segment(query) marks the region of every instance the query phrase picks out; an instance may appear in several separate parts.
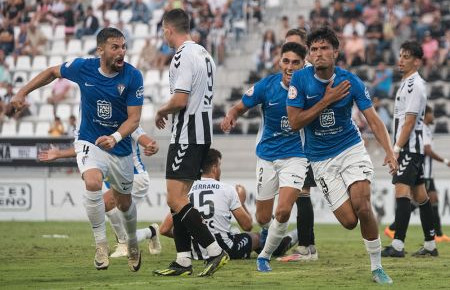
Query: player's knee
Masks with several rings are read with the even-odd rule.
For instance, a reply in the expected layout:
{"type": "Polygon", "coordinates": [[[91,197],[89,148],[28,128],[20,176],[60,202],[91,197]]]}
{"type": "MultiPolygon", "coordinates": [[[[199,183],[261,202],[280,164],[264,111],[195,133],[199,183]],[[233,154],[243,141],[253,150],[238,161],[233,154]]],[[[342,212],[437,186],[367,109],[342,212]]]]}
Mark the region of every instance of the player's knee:
{"type": "Polygon", "coordinates": [[[278,222],[279,221],[281,223],[287,222],[289,219],[291,211],[290,209],[286,207],[287,208],[280,208],[276,210],[275,216],[278,222]]]}
{"type": "Polygon", "coordinates": [[[267,224],[271,221],[272,217],[271,215],[267,215],[261,214],[256,213],[256,221],[257,221],[259,225],[263,225],[267,224]]]}
{"type": "Polygon", "coordinates": [[[102,182],[103,181],[90,178],[86,178],[85,181],[86,190],[91,191],[97,191],[102,189],[102,182]]]}
{"type": "Polygon", "coordinates": [[[352,230],[356,227],[358,223],[358,218],[357,220],[356,216],[352,216],[340,221],[344,228],[349,229],[347,230],[352,230]]]}

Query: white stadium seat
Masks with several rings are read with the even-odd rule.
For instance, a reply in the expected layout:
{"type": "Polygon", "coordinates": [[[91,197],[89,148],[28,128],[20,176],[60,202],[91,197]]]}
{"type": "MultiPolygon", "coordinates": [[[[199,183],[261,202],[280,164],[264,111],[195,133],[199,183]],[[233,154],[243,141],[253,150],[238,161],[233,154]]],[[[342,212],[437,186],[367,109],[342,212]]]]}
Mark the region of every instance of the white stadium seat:
{"type": "Polygon", "coordinates": [[[130,49],[129,53],[133,55],[139,55],[142,50],[142,49],[145,45],[146,40],[144,39],[135,39],[133,42],[133,43],[132,49],[130,49]]]}
{"type": "Polygon", "coordinates": [[[40,136],[38,137],[48,136],[49,134],[48,132],[50,128],[50,123],[45,121],[41,121],[36,124],[35,135],[36,137],[40,136]]]}
{"type": "Polygon", "coordinates": [[[48,67],[47,64],[47,57],[43,55],[38,55],[34,57],[32,64],[32,70],[35,71],[40,71],[44,70],[48,67]]]}
{"type": "Polygon", "coordinates": [[[26,122],[22,121],[19,125],[17,135],[23,137],[30,137],[34,136],[33,122],[26,122]]]}
{"type": "Polygon", "coordinates": [[[125,9],[127,10],[123,10],[121,13],[120,19],[125,23],[129,23],[132,17],[132,13],[131,9],[125,9]]]}
{"type": "Polygon", "coordinates": [[[65,55],[67,51],[66,52],[66,48],[65,41],[63,40],[56,40],[52,42],[51,55],[65,55]]]}
{"type": "Polygon", "coordinates": [[[14,121],[10,121],[8,122],[4,122],[2,127],[1,136],[4,137],[11,137],[16,135],[16,122],[14,121]]]}
{"type": "Polygon", "coordinates": [[[53,106],[49,104],[44,104],[40,106],[39,110],[39,114],[38,116],[39,120],[52,120],[54,119],[53,112],[53,106]]]}
{"type": "Polygon", "coordinates": [[[83,54],[82,45],[81,40],[77,39],[71,39],[68,44],[67,47],[67,54],[75,55],[79,56],[83,54]]]}
{"type": "Polygon", "coordinates": [[[158,70],[149,70],[145,73],[144,80],[144,84],[147,85],[151,86],[152,85],[159,85],[160,81],[160,71],[158,70]]]}
{"type": "Polygon", "coordinates": [[[54,39],[64,39],[65,37],[65,26],[63,25],[57,25],[54,32],[54,39]]]}
{"type": "Polygon", "coordinates": [[[83,47],[83,55],[86,56],[87,56],[89,51],[96,48],[96,39],[94,38],[89,37],[84,40],[83,47]]]}
{"type": "Polygon", "coordinates": [[[46,38],[52,40],[53,38],[53,29],[51,25],[45,24],[39,24],[39,28],[43,34],[46,38]]]}
{"type": "Polygon", "coordinates": [[[147,103],[148,104],[144,104],[142,108],[142,112],[141,115],[143,120],[149,120],[153,118],[154,116],[154,108],[153,104],[147,103]]]}
{"type": "Polygon", "coordinates": [[[15,85],[16,82],[19,82],[18,84],[20,86],[24,85],[27,81],[28,83],[28,73],[24,71],[15,71],[13,77],[12,76],[12,81],[15,85]],[[21,77],[22,81],[23,82],[20,82],[19,81],[21,77]]]}
{"type": "Polygon", "coordinates": [[[72,113],[71,105],[62,103],[63,104],[58,104],[56,110],[56,116],[60,117],[62,121],[63,120],[68,120],[69,118],[72,113]]]}
{"type": "Polygon", "coordinates": [[[63,62],[63,57],[59,55],[57,56],[53,55],[49,57],[48,65],[49,67],[53,66],[57,66],[62,64],[63,62]]]}
{"type": "Polygon", "coordinates": [[[72,115],[74,115],[78,121],[79,117],[79,105],[75,105],[73,106],[72,107],[72,115]]]}
{"type": "Polygon", "coordinates": [[[41,95],[41,91],[38,89],[36,89],[28,94],[28,98],[31,103],[36,104],[36,103],[40,104],[42,102],[41,95]]]}
{"type": "Polygon", "coordinates": [[[136,38],[147,38],[149,35],[149,25],[144,23],[137,23],[134,28],[134,31],[133,36],[136,38]]]}
{"type": "Polygon", "coordinates": [[[31,70],[31,60],[30,56],[26,55],[22,55],[18,57],[17,60],[15,69],[18,70],[22,70],[27,71],[31,70]]]}
{"type": "Polygon", "coordinates": [[[105,13],[105,18],[110,20],[111,24],[115,24],[119,22],[119,14],[117,10],[107,10],[105,13]]]}
{"type": "Polygon", "coordinates": [[[7,64],[10,71],[13,70],[15,70],[15,64],[14,59],[12,55],[7,55],[5,59],[5,63],[7,64]]]}

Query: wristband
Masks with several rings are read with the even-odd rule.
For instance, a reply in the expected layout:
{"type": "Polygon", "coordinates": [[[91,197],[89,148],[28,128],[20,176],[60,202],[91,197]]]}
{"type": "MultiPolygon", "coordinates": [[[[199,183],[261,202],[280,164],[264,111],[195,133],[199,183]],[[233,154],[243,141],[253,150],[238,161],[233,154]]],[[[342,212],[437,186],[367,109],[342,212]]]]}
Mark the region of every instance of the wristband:
{"type": "Polygon", "coordinates": [[[115,132],[114,133],[109,136],[111,136],[115,139],[116,143],[116,144],[120,142],[122,139],[122,138],[121,134],[117,131],[115,132]]]}
{"type": "Polygon", "coordinates": [[[395,144],[393,149],[394,153],[399,153],[401,151],[401,147],[399,147],[399,146],[395,144]]]}
{"type": "Polygon", "coordinates": [[[444,158],[443,160],[444,164],[448,165],[449,161],[447,158],[444,158]]]}

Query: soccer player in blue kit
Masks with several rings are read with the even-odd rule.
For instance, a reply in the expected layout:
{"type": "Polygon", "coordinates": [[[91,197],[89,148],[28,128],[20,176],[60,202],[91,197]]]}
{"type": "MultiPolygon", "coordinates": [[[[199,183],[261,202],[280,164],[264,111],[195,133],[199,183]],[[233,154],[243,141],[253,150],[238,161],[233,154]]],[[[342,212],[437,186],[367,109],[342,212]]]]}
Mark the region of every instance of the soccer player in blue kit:
{"type": "Polygon", "coordinates": [[[308,163],[302,148],[300,133],[296,130],[292,130],[289,124],[286,109],[286,98],[291,77],[294,71],[303,67],[306,54],[306,49],[298,43],[291,42],[283,44],[281,51],[280,67],[282,72],[268,76],[256,84],[245,93],[241,101],[232,107],[227,114],[221,124],[222,131],[228,132],[235,126],[237,118],[243,114],[250,108],[260,105],[263,111],[264,127],[256,148],[257,160],[256,172],[257,176],[256,218],[259,224],[265,224],[271,221],[275,195],[279,193],[278,205],[275,211],[275,218],[269,226],[268,235],[263,249],[257,259],[257,270],[261,272],[271,272],[270,258],[287,232],[288,222],[292,208],[302,189],[306,174],[308,163]]]}
{"type": "Polygon", "coordinates": [[[138,246],[136,234],[136,207],[131,198],[131,192],[134,174],[131,141],[130,134],[138,128],[143,101],[143,81],[141,73],[131,65],[124,62],[126,43],[122,32],[114,28],[104,28],[97,34],[97,52],[100,58],[77,58],[61,65],[48,68],[39,74],[28,83],[14,96],[12,101],[15,108],[20,110],[23,106],[27,95],[34,90],[48,84],[57,78],[66,78],[78,84],[81,91],[80,116],[79,131],[74,143],[78,166],[85,184],[84,205],[93,230],[96,244],[96,250],[94,264],[98,270],[107,269],[109,265],[109,250],[106,236],[105,213],[105,207],[102,194],[102,183],[104,178],[108,178],[116,201],[117,208],[121,211],[128,238],[128,267],[134,272],[139,270],[141,263],[141,256],[138,246]]]}
{"type": "Polygon", "coordinates": [[[347,229],[352,229],[356,227],[359,219],[362,236],[371,262],[372,279],[379,284],[392,284],[392,280],[384,271],[381,264],[381,241],[379,236],[377,223],[370,204],[370,185],[374,172],[370,157],[366,151],[359,132],[351,117],[352,106],[355,101],[359,109],[364,115],[376,138],[386,152],[384,163],[389,165],[391,174],[397,171],[398,167],[386,128],[375,112],[367,89],[359,78],[351,73],[335,66],[335,61],[338,55],[339,42],[335,33],[329,27],[320,28],[308,35],[307,44],[311,61],[315,66],[303,69],[294,73],[290,84],[287,102],[287,109],[290,125],[294,131],[305,127],[305,153],[312,166],[316,182],[321,189],[329,205],[339,222],[347,229]]]}

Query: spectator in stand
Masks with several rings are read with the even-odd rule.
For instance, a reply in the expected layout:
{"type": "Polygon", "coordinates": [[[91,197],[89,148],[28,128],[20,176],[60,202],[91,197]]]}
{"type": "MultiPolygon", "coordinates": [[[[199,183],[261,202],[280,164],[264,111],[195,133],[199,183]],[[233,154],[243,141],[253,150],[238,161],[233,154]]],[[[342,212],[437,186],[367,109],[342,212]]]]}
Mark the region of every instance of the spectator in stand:
{"type": "Polygon", "coordinates": [[[135,0],[132,5],[131,7],[132,13],[132,17],[130,21],[131,22],[142,22],[148,24],[148,23],[151,18],[150,11],[146,4],[141,0],[135,0]]]}
{"type": "Polygon", "coordinates": [[[137,67],[143,74],[147,71],[151,69],[156,67],[156,58],[158,53],[158,49],[157,48],[152,42],[150,38],[147,38],[145,43],[139,55],[139,57],[137,67]]]}
{"type": "Polygon", "coordinates": [[[159,68],[161,75],[168,62],[172,57],[174,52],[169,46],[167,42],[164,39],[161,45],[158,50],[155,61],[155,65],[158,70],[159,68]]]}
{"type": "Polygon", "coordinates": [[[9,71],[9,69],[6,63],[5,62],[5,56],[4,51],[0,49],[0,88],[6,88],[9,83],[11,83],[11,75],[9,71]]]}
{"type": "Polygon", "coordinates": [[[65,135],[65,132],[64,127],[60,118],[56,116],[55,115],[54,121],[50,126],[49,130],[48,131],[49,135],[53,137],[59,137],[65,135]]]}
{"type": "Polygon", "coordinates": [[[27,38],[23,52],[25,54],[31,55],[33,57],[37,55],[44,54],[44,53],[46,49],[47,39],[45,35],[42,32],[36,25],[34,22],[30,22],[27,27],[27,38]]]}
{"type": "Polygon", "coordinates": [[[358,66],[362,64],[365,60],[365,48],[364,41],[363,37],[359,36],[357,32],[355,31],[352,38],[346,40],[345,43],[344,50],[346,62],[347,66],[358,66]]]}
{"type": "Polygon", "coordinates": [[[276,40],[275,35],[273,30],[269,29],[264,34],[263,38],[263,42],[260,50],[258,53],[257,66],[257,70],[269,69],[272,67],[273,55],[274,51],[276,47],[276,40]]]}
{"type": "Polygon", "coordinates": [[[76,37],[79,38],[86,36],[94,35],[97,32],[99,28],[99,23],[98,18],[94,15],[92,6],[88,6],[87,10],[86,11],[86,15],[83,21],[82,26],[82,27],[77,30],[76,33],[76,37]]]}
{"type": "Polygon", "coordinates": [[[373,17],[370,24],[367,27],[365,35],[366,41],[366,45],[367,49],[366,50],[367,62],[370,66],[378,62],[382,56],[383,51],[385,44],[383,41],[383,25],[380,20],[378,14],[373,17]]]}
{"type": "Polygon", "coordinates": [[[358,6],[357,5],[356,1],[351,1],[349,2],[345,2],[346,6],[344,10],[344,16],[346,19],[350,19],[354,18],[359,19],[361,15],[362,11],[362,7],[358,6]]]}
{"type": "Polygon", "coordinates": [[[67,127],[66,135],[73,137],[77,128],[77,124],[76,117],[73,115],[72,114],[69,118],[68,129],[67,127]]]}
{"type": "Polygon", "coordinates": [[[221,66],[224,62],[225,54],[225,48],[226,30],[224,27],[222,17],[219,15],[215,17],[212,27],[208,36],[210,47],[209,51],[212,52],[212,55],[216,61],[217,65],[221,66]]]}
{"type": "Polygon", "coordinates": [[[7,18],[4,18],[0,28],[0,49],[4,51],[5,55],[10,55],[14,50],[15,41],[14,36],[14,31],[13,26],[12,26],[7,18]]]}
{"type": "Polygon", "coordinates": [[[371,84],[371,95],[379,98],[380,99],[384,99],[389,98],[389,92],[390,92],[393,80],[393,72],[391,68],[387,67],[383,61],[379,62],[379,63],[375,72],[374,78],[371,84]]]}
{"type": "Polygon", "coordinates": [[[276,34],[277,35],[281,36],[286,35],[286,34],[290,29],[291,28],[289,23],[289,19],[288,16],[284,15],[281,19],[281,21],[278,26],[276,34]]]}
{"type": "Polygon", "coordinates": [[[19,25],[20,22],[23,14],[25,10],[25,4],[24,0],[8,0],[10,1],[5,1],[4,9],[3,9],[2,13],[7,20],[13,25],[19,25]]]}
{"type": "Polygon", "coordinates": [[[298,29],[306,31],[308,33],[309,33],[311,29],[310,25],[306,22],[305,17],[303,15],[299,15],[297,18],[297,27],[298,29]]]}
{"type": "Polygon", "coordinates": [[[53,86],[51,96],[48,97],[47,100],[48,103],[53,105],[54,113],[55,117],[56,115],[56,105],[69,97],[70,97],[71,90],[72,86],[70,81],[64,78],[57,78],[53,86]]]}
{"type": "Polygon", "coordinates": [[[341,0],[335,0],[331,9],[331,17],[332,23],[336,23],[338,19],[339,18],[344,17],[344,12],[343,5],[341,0]]]}
{"type": "Polygon", "coordinates": [[[25,55],[26,53],[25,49],[27,40],[27,25],[26,23],[22,23],[20,24],[19,33],[15,40],[15,49],[13,55],[15,63],[17,61],[17,57],[21,55],[25,55]]]}
{"type": "MultiPolygon", "coordinates": [[[[399,24],[395,27],[394,32],[395,37],[392,38],[392,43],[391,45],[392,53],[395,58],[395,60],[398,60],[400,49],[401,44],[413,37],[412,36],[413,31],[412,28],[412,18],[408,16],[401,19],[399,24]]],[[[386,42],[386,34],[384,34],[384,39],[386,42]]]]}
{"type": "Polygon", "coordinates": [[[431,32],[429,31],[425,31],[424,36],[423,43],[422,41],[423,59],[425,63],[424,72],[424,76],[428,76],[431,71],[436,63],[438,58],[439,52],[439,44],[437,40],[433,38],[432,39],[431,32]]]}
{"type": "Polygon", "coordinates": [[[439,65],[445,65],[450,59],[450,28],[446,30],[444,37],[443,37],[440,45],[439,60],[439,65]]]}
{"type": "Polygon", "coordinates": [[[1,97],[0,98],[0,125],[3,121],[5,116],[6,106],[5,102],[3,101],[1,97]]]}
{"type": "Polygon", "coordinates": [[[75,19],[75,14],[70,3],[71,2],[66,2],[64,6],[64,10],[61,14],[61,19],[65,27],[64,29],[65,33],[65,38],[66,44],[68,43],[70,39],[74,36],[75,32],[75,24],[76,26],[75,19]]]}
{"type": "Polygon", "coordinates": [[[347,39],[349,39],[353,38],[354,33],[356,32],[359,37],[364,37],[365,32],[365,28],[364,24],[359,21],[358,18],[359,17],[353,17],[349,20],[351,21],[345,25],[343,31],[343,36],[347,39]]]}
{"type": "Polygon", "coordinates": [[[381,5],[380,0],[372,0],[369,5],[365,6],[363,9],[362,18],[366,26],[366,27],[378,20],[381,12],[381,5]]]}
{"type": "Polygon", "coordinates": [[[310,23],[311,21],[313,27],[319,27],[325,25],[326,25],[328,17],[329,17],[328,9],[322,7],[321,2],[320,0],[315,0],[314,5],[314,7],[312,11],[311,10],[309,15],[310,23]]]}

